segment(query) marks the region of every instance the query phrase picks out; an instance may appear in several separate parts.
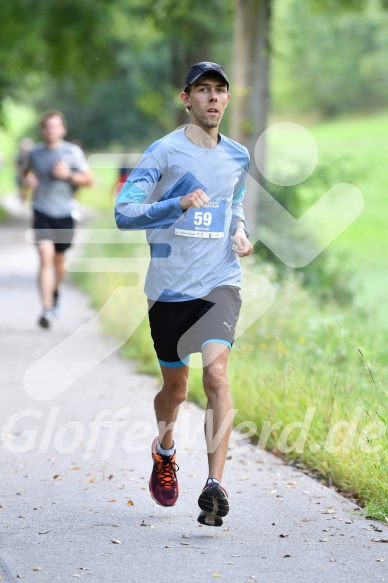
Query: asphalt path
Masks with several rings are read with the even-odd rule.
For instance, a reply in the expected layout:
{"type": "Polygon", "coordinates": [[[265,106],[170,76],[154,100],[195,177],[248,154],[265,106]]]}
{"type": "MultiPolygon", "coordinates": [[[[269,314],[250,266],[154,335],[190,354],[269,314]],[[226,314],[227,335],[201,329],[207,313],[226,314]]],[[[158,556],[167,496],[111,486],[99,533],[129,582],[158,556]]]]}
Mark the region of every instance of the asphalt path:
{"type": "Polygon", "coordinates": [[[224,480],[232,509],[220,529],[199,525],[197,499],[206,479],[206,454],[202,433],[203,411],[189,401],[182,406],[176,436],[181,494],[175,507],[168,509],[155,504],[148,493],[148,481],[151,468],[150,445],[155,433],[153,399],[159,385],[154,378],[136,373],[136,364],[121,358],[113,339],[104,335],[87,297],[67,281],[65,286],[63,313],[49,332],[36,326],[40,310],[36,282],[37,258],[34,246],[26,242],[25,233],[28,228],[28,213],[11,204],[14,216],[0,226],[1,392],[0,495],[0,582],[62,583],[77,580],[107,583],[213,581],[283,583],[370,583],[388,581],[388,534],[388,528],[377,521],[365,519],[352,502],[308,476],[234,434],[231,441],[224,480]],[[63,380],[69,371],[80,370],[91,354],[96,355],[96,364],[64,390],[63,380]],[[31,390],[33,375],[53,390],[42,395],[31,390]],[[73,350],[67,350],[73,339],[73,350]]]}

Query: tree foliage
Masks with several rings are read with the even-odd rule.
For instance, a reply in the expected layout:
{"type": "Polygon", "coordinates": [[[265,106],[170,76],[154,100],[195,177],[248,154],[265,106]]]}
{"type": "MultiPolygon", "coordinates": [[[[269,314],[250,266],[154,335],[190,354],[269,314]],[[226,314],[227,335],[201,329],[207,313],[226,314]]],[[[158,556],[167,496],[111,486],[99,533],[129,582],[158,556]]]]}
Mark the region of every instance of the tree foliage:
{"type": "Polygon", "coordinates": [[[110,71],[91,85],[85,93],[80,95],[77,79],[72,74],[72,69],[64,69],[60,79],[51,77],[39,92],[34,91],[34,101],[38,109],[54,106],[64,111],[69,122],[70,130],[76,128],[76,137],[87,147],[103,148],[116,143],[126,148],[143,147],[150,141],[186,122],[189,118],[179,98],[189,66],[198,61],[225,57],[230,40],[224,32],[231,29],[230,11],[221,9],[221,2],[214,0],[222,16],[214,11],[208,11],[207,18],[202,17],[210,4],[204,0],[186,0],[177,6],[170,0],[162,0],[156,4],[148,0],[114,0],[109,15],[113,28],[113,33],[109,40],[110,52],[110,71]]]}
{"type": "MultiPolygon", "coordinates": [[[[277,33],[282,30],[282,38],[278,40],[274,64],[275,73],[274,82],[275,108],[284,110],[309,111],[315,110],[325,117],[345,112],[374,109],[385,106],[388,89],[388,71],[385,65],[388,58],[388,14],[378,2],[372,1],[362,4],[363,10],[345,10],[343,6],[341,11],[317,10],[315,0],[310,7],[300,4],[297,0],[292,0],[280,15],[275,27],[277,33]]],[[[359,2],[351,2],[350,7],[358,7],[359,2]]]]}
{"type": "Polygon", "coordinates": [[[3,0],[0,4],[0,58],[2,65],[0,72],[0,104],[6,96],[16,96],[28,86],[29,81],[41,73],[54,78],[62,78],[70,73],[78,88],[84,91],[92,80],[108,75],[111,63],[109,39],[111,39],[113,26],[111,10],[115,0],[41,0],[3,0]]]}
{"type": "Polygon", "coordinates": [[[233,30],[233,16],[238,8],[252,7],[251,27],[243,27],[241,35],[246,37],[260,25],[260,13],[253,10],[259,0],[183,0],[178,3],[173,0],[15,0],[1,0],[0,9],[0,105],[6,97],[33,102],[37,108],[52,106],[64,109],[71,128],[76,127],[80,138],[87,146],[106,147],[113,143],[141,145],[188,120],[178,94],[188,67],[199,60],[216,60],[226,68],[231,78],[232,101],[229,115],[239,109],[238,127],[244,131],[242,137],[232,128],[232,134],[243,142],[262,131],[266,124],[267,109],[274,103],[277,111],[317,111],[326,116],[359,109],[385,106],[388,80],[386,65],[388,57],[388,17],[384,9],[388,4],[388,0],[308,0],[302,3],[295,0],[265,0],[268,18],[266,42],[260,44],[264,31],[256,35],[257,42],[244,44],[256,53],[239,58],[233,30]],[[246,64],[249,59],[247,99],[243,99],[245,89],[239,86],[239,76],[246,64]],[[268,72],[274,68],[271,80],[268,72]]]}

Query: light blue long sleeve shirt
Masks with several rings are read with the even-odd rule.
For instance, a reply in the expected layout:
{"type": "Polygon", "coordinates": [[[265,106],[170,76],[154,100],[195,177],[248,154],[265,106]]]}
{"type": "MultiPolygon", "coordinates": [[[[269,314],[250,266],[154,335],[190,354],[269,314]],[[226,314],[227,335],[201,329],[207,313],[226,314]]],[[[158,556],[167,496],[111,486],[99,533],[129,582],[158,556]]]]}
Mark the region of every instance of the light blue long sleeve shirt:
{"type": "Polygon", "coordinates": [[[247,149],[223,135],[215,148],[204,148],[193,143],[185,136],[184,128],[169,134],[149,147],[125,183],[116,201],[115,208],[116,225],[123,230],[134,230],[145,229],[151,252],[151,258],[145,285],[145,293],[149,299],[163,301],[182,301],[206,296],[213,288],[223,285],[241,286],[241,271],[238,257],[232,250],[232,239],[237,221],[241,221],[247,231],[242,202],[245,192],[246,177],[249,167],[249,155],[247,149]],[[199,188],[209,196],[210,201],[206,207],[182,211],[180,204],[181,197],[199,188]]]}

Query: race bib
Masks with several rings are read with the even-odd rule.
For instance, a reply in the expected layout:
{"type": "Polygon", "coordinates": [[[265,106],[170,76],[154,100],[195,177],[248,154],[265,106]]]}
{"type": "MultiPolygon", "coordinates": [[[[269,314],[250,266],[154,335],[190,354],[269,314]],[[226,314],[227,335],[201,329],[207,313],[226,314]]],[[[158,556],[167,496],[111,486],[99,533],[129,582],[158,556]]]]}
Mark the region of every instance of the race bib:
{"type": "Polygon", "coordinates": [[[185,213],[183,219],[176,223],[175,234],[181,236],[211,238],[220,238],[224,236],[224,231],[226,208],[226,200],[210,201],[203,207],[199,208],[189,208],[185,213]]]}

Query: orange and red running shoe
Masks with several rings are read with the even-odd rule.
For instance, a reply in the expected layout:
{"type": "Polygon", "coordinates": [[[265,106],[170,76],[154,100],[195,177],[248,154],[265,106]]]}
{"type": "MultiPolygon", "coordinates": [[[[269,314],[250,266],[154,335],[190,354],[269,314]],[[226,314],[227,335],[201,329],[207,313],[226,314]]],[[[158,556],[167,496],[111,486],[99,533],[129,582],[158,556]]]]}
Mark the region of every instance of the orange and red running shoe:
{"type": "Polygon", "coordinates": [[[172,456],[164,456],[158,453],[157,450],[158,437],[156,437],[152,444],[152,457],[154,464],[149,483],[149,488],[152,498],[159,504],[166,507],[175,505],[179,495],[179,488],[178,481],[176,477],[176,472],[180,469],[176,463],[176,455],[175,451],[172,456]]]}

